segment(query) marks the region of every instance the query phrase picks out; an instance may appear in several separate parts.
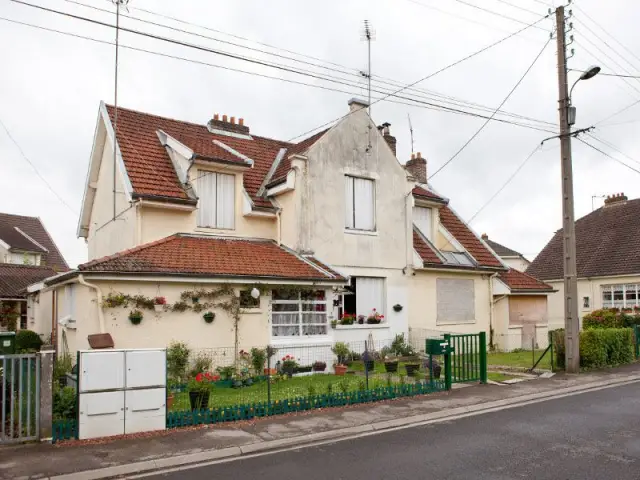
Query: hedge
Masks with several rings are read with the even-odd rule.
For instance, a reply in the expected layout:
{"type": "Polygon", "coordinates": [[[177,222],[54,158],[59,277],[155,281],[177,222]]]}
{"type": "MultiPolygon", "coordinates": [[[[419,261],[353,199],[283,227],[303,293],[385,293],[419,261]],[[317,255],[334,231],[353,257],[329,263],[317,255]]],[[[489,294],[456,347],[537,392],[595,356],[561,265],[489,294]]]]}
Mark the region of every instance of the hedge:
{"type": "Polygon", "coordinates": [[[627,328],[632,327],[635,325],[640,325],[640,316],[637,311],[634,315],[630,311],[626,312],[620,312],[619,309],[614,308],[612,309],[606,309],[596,310],[588,314],[583,317],[583,329],[587,330],[601,328],[627,328]]]}
{"type": "Polygon", "coordinates": [[[43,343],[42,339],[40,337],[36,332],[29,330],[20,330],[16,333],[15,340],[15,348],[18,353],[31,353],[39,351],[43,343]]]}
{"type": "MultiPolygon", "coordinates": [[[[634,362],[634,337],[632,328],[606,328],[600,327],[580,332],[580,366],[587,369],[625,364],[634,362]]],[[[554,348],[556,352],[556,359],[558,368],[565,368],[564,329],[553,331],[554,339],[554,348]]]]}

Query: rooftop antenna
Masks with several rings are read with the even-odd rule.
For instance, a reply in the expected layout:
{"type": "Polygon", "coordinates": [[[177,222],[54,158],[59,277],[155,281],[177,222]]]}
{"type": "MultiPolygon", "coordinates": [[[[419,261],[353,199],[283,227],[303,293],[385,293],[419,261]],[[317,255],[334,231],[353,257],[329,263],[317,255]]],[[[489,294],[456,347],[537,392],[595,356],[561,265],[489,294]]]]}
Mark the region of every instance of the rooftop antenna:
{"type": "MultiPolygon", "coordinates": [[[[372,29],[369,21],[365,19],[364,22],[364,26],[362,34],[362,40],[365,40],[367,43],[368,55],[368,63],[367,72],[360,71],[361,76],[365,77],[368,81],[368,104],[367,111],[370,118],[371,118],[371,80],[372,76],[371,61],[371,41],[375,39],[375,31],[372,29]]],[[[371,129],[372,131],[371,120],[369,126],[369,140],[367,150],[368,153],[371,149],[371,129]]]]}
{"type": "Polygon", "coordinates": [[[409,112],[407,115],[408,117],[409,128],[410,132],[411,144],[411,153],[415,152],[414,151],[414,143],[413,130],[411,121],[409,112]]]}
{"type": "Polygon", "coordinates": [[[111,0],[116,6],[116,25],[115,48],[115,66],[114,89],[114,127],[113,150],[113,221],[115,221],[117,216],[116,207],[116,181],[117,161],[117,157],[116,153],[117,149],[117,143],[116,139],[117,133],[118,109],[118,66],[119,44],[119,28],[120,10],[123,6],[128,11],[127,6],[130,0],[111,0]]]}
{"type": "Polygon", "coordinates": [[[606,198],[606,195],[592,195],[591,198],[592,208],[592,212],[595,210],[594,199],[598,198],[599,199],[606,198]]]}

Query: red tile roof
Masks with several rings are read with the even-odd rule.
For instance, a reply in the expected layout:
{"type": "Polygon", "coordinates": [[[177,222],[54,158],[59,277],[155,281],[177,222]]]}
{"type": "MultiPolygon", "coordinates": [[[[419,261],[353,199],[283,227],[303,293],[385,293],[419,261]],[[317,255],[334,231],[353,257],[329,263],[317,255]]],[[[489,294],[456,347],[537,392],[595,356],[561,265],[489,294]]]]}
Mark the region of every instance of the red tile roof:
{"type": "Polygon", "coordinates": [[[465,249],[473,256],[480,266],[485,267],[504,268],[500,260],[493,255],[475,235],[466,224],[461,221],[458,217],[447,205],[439,209],[440,221],[442,224],[465,249]]]}
{"type": "Polygon", "coordinates": [[[34,266],[20,265],[0,263],[0,298],[26,298],[26,288],[30,285],[39,282],[48,277],[56,275],[56,271],[50,267],[44,266],[34,266]]]}
{"type": "Polygon", "coordinates": [[[524,292],[546,292],[544,291],[553,292],[553,287],[545,283],[526,273],[521,272],[512,268],[505,272],[500,272],[498,276],[500,280],[508,286],[513,293],[524,292]]]}
{"type": "Polygon", "coordinates": [[[68,270],[68,266],[62,255],[58,249],[39,218],[12,214],[0,213],[0,239],[9,245],[10,249],[23,250],[41,253],[41,264],[59,271],[64,271],[68,270]],[[46,249],[46,252],[17,231],[16,228],[22,231],[40,245],[46,249]]]}
{"type": "Polygon", "coordinates": [[[261,240],[193,235],[189,234],[176,234],[157,241],[83,264],[77,268],[82,272],[100,272],[208,276],[231,276],[235,277],[297,279],[335,281],[344,281],[344,278],[335,272],[323,273],[301,257],[269,240],[261,240]]]}
{"type": "Polygon", "coordinates": [[[290,156],[296,154],[303,154],[317,141],[330,129],[325,129],[290,147],[281,161],[269,182],[270,185],[280,183],[286,179],[286,176],[291,167],[291,163],[290,156]]]}
{"type": "Polygon", "coordinates": [[[428,244],[421,235],[416,227],[414,225],[413,232],[413,245],[414,249],[418,254],[424,263],[425,264],[437,264],[442,265],[442,261],[434,251],[428,244]]]}
{"type": "Polygon", "coordinates": [[[449,203],[446,199],[420,186],[415,186],[412,191],[414,197],[420,197],[441,203],[449,203]]]}
{"type": "MultiPolygon", "coordinates": [[[[578,277],[587,277],[625,275],[629,274],[636,275],[640,274],[640,198],[606,205],[575,221],[576,239],[576,260],[578,277]]],[[[527,269],[527,273],[544,280],[563,279],[563,253],[562,230],[559,230],[544,248],[527,269]]]]}

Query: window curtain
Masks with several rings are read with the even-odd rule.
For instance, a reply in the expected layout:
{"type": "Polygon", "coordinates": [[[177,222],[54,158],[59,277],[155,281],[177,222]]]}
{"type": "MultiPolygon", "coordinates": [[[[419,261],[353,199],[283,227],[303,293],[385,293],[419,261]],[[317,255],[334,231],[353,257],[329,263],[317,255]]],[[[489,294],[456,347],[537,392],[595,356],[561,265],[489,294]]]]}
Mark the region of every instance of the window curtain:
{"type": "Polygon", "coordinates": [[[216,174],[212,172],[208,173],[207,172],[199,171],[199,177],[197,180],[197,194],[199,199],[197,217],[197,223],[199,227],[206,227],[215,228],[216,224],[216,174]]]}
{"type": "Polygon", "coordinates": [[[355,217],[355,228],[361,230],[367,230],[371,231],[375,230],[375,205],[374,182],[373,180],[358,178],[354,178],[354,193],[356,214],[355,217]]]}
{"type": "Polygon", "coordinates": [[[432,224],[431,209],[423,207],[413,207],[413,221],[420,231],[427,239],[432,240],[432,224]]]}
{"type": "Polygon", "coordinates": [[[217,174],[216,209],[217,207],[216,218],[216,228],[233,229],[234,227],[234,212],[235,186],[234,184],[235,176],[226,174],[217,174]]]}
{"type": "Polygon", "coordinates": [[[358,277],[356,279],[356,311],[357,315],[362,315],[369,316],[374,308],[383,315],[385,310],[384,285],[384,278],[358,277]]]}
{"type": "Polygon", "coordinates": [[[345,176],[345,227],[351,229],[355,228],[354,221],[354,177],[345,176]]]}

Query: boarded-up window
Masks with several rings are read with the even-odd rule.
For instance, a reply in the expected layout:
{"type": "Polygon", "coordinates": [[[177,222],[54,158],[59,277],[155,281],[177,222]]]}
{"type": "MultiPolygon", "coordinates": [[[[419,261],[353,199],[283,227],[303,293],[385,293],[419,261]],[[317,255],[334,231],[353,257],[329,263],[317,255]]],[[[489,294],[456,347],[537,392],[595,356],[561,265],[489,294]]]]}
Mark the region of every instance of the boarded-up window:
{"type": "Polygon", "coordinates": [[[436,280],[437,298],[437,324],[470,323],[475,323],[475,305],[474,282],[472,279],[459,279],[439,278],[436,280]]]}

